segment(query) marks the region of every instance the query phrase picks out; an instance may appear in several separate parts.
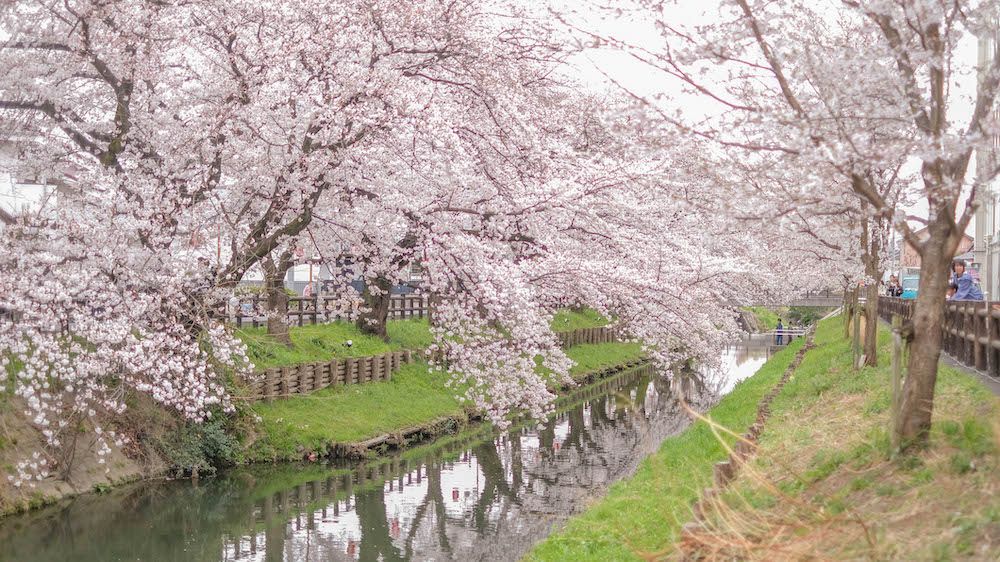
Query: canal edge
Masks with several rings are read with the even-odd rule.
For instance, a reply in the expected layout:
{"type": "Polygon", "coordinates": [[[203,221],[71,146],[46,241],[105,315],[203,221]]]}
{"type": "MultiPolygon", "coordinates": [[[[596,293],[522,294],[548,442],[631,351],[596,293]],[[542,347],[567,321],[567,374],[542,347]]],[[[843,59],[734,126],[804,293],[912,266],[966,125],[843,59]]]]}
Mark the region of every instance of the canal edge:
{"type": "Polygon", "coordinates": [[[694,520],[686,523],[681,527],[679,540],[683,541],[685,536],[700,530],[707,513],[706,507],[737,477],[741,468],[753,458],[760,434],[771,413],[770,406],[772,401],[781,391],[801,363],[806,353],[815,347],[815,327],[808,332],[806,341],[798,351],[785,370],[778,382],[758,403],[755,420],[747,429],[745,433],[739,436],[731,448],[723,442],[724,448],[730,453],[727,460],[716,462],[713,466],[713,486],[704,489],[692,507],[694,520]]]}

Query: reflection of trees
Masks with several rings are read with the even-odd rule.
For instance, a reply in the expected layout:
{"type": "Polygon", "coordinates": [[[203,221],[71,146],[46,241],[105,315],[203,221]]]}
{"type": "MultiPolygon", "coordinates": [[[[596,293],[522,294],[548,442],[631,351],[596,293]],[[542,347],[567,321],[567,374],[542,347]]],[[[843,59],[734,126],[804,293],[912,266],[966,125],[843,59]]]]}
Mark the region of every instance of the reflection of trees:
{"type": "Polygon", "coordinates": [[[628,375],[585,390],[574,401],[564,401],[560,412],[532,430],[516,430],[499,439],[480,440],[467,449],[464,445],[445,445],[474,455],[482,473],[477,498],[467,518],[448,518],[442,478],[452,464],[433,457],[415,463],[426,479],[426,493],[405,496],[402,540],[386,511],[387,500],[380,481],[404,476],[413,472],[394,463],[373,469],[369,463],[356,475],[358,486],[352,490],[351,475],[341,473],[295,487],[283,483],[304,479],[298,469],[237,471],[199,487],[174,487],[166,493],[150,491],[167,489],[152,485],[110,503],[114,509],[75,509],[24,528],[31,540],[0,533],[0,558],[23,559],[67,559],[66,552],[78,553],[82,544],[83,560],[124,559],[153,559],[218,560],[222,551],[243,558],[248,550],[238,537],[252,537],[248,549],[257,551],[255,559],[275,562],[291,559],[334,560],[354,556],[343,535],[361,536],[358,553],[361,560],[448,559],[507,559],[520,556],[531,543],[547,533],[554,518],[567,516],[582,505],[581,499],[631,472],[662,440],[690,423],[679,409],[662,378],[628,375]],[[353,503],[360,529],[345,527],[343,521],[325,526],[328,508],[336,520],[339,507],[353,503]],[[537,438],[543,455],[523,450],[532,435],[537,438]],[[567,429],[561,449],[556,447],[556,432],[562,422],[567,429]],[[43,546],[48,543],[71,544],[70,551],[50,550],[43,546]],[[159,531],[134,542],[140,528],[159,531]],[[374,486],[364,486],[366,473],[372,472],[374,486]],[[3,545],[8,537],[16,546],[3,545]],[[33,557],[28,547],[39,549],[33,557]]]}
{"type": "Polygon", "coordinates": [[[362,561],[400,561],[405,560],[394,544],[390,535],[383,488],[377,487],[359,492],[355,496],[355,509],[361,526],[361,538],[358,558],[362,561]]]}
{"type": "Polygon", "coordinates": [[[486,514],[500,496],[507,498],[512,502],[516,503],[516,496],[507,482],[504,468],[498,453],[498,447],[494,441],[487,441],[473,448],[473,452],[484,475],[484,481],[481,494],[473,509],[473,516],[475,527],[479,534],[484,534],[487,528],[486,514]]]}
{"type": "Polygon", "coordinates": [[[441,482],[441,464],[433,461],[426,465],[426,476],[428,484],[427,492],[423,501],[416,511],[406,540],[405,557],[408,561],[413,558],[413,542],[423,520],[432,505],[435,510],[435,518],[438,540],[443,551],[451,552],[446,526],[447,521],[441,482]]]}

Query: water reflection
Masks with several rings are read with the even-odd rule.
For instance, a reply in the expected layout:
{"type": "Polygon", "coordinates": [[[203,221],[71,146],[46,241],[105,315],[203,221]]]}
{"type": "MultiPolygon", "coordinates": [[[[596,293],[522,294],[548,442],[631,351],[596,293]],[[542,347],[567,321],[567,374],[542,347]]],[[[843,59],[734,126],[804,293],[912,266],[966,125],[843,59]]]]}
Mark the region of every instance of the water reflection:
{"type": "MultiPolygon", "coordinates": [[[[289,466],[244,468],[200,484],[185,482],[148,483],[114,491],[106,496],[84,496],[64,506],[6,520],[0,526],[0,559],[24,562],[36,560],[320,561],[343,560],[517,560],[556,523],[579,511],[613,482],[631,474],[642,459],[657,448],[663,439],[684,429],[689,423],[663,381],[641,368],[594,386],[563,402],[556,413],[544,423],[496,436],[481,428],[401,457],[351,467],[289,466]]],[[[726,374],[713,390],[727,390],[739,379],[753,373],[771,352],[766,345],[728,349],[726,374]]],[[[699,406],[706,407],[713,398],[712,394],[695,394],[699,406]]]]}

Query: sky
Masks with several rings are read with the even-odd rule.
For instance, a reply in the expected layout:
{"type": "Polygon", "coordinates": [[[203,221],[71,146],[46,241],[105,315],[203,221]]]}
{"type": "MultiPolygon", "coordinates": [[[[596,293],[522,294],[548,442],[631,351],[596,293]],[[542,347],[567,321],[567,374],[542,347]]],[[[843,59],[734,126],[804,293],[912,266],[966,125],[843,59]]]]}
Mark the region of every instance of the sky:
{"type": "MultiPolygon", "coordinates": [[[[597,89],[619,90],[624,88],[646,97],[654,97],[658,94],[665,94],[683,106],[685,113],[709,115],[718,107],[702,98],[683,94],[675,81],[656,69],[617,49],[602,47],[587,49],[570,60],[577,78],[597,89]]],[[[596,10],[581,9],[570,22],[583,30],[593,30],[604,36],[623,38],[640,47],[657,50],[663,42],[652,23],[635,17],[618,17],[614,14],[604,14],[596,10]]],[[[955,72],[956,82],[952,84],[950,118],[953,123],[966,124],[971,115],[976,86],[976,77],[973,70],[977,62],[978,48],[976,38],[968,34],[959,44],[954,68],[964,67],[965,73],[955,72]]],[[[693,23],[704,18],[715,19],[719,17],[719,0],[678,0],[665,10],[669,22],[693,23]]],[[[928,213],[926,199],[920,199],[904,211],[911,216],[926,217],[928,213]]],[[[911,172],[919,171],[919,162],[915,160],[907,166],[911,172]]],[[[974,236],[975,224],[974,220],[966,231],[974,236]]],[[[975,171],[975,161],[970,164],[970,173],[975,171]]],[[[969,173],[970,181],[974,174],[969,173]]]]}

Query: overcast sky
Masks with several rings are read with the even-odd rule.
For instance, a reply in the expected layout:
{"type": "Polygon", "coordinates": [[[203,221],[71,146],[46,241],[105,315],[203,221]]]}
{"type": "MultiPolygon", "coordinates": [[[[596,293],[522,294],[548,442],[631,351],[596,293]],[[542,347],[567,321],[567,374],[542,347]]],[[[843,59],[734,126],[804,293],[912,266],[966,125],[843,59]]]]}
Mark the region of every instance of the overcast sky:
{"type": "MultiPolygon", "coordinates": [[[[707,115],[715,111],[717,106],[702,99],[684,95],[677,84],[660,71],[652,68],[623,52],[609,48],[587,50],[570,61],[578,78],[599,88],[616,89],[615,82],[628,89],[644,96],[653,97],[661,93],[683,105],[685,112],[707,115]]],[[[656,51],[663,41],[650,22],[634,17],[616,17],[591,10],[578,12],[571,23],[588,30],[598,30],[603,35],[626,39],[632,43],[656,51]]],[[[956,83],[952,85],[950,119],[951,123],[966,124],[971,114],[977,79],[972,71],[977,62],[977,40],[969,34],[960,42],[955,67],[965,67],[966,73],[956,72],[956,83]]],[[[678,0],[670,16],[679,22],[690,23],[718,17],[718,0],[678,0]]],[[[906,213],[923,217],[927,216],[926,199],[920,199],[906,213]]],[[[970,166],[969,181],[974,177],[975,161],[970,166]]],[[[919,162],[910,164],[913,171],[919,170],[919,162]]],[[[966,232],[974,233],[975,221],[966,232]]]]}

